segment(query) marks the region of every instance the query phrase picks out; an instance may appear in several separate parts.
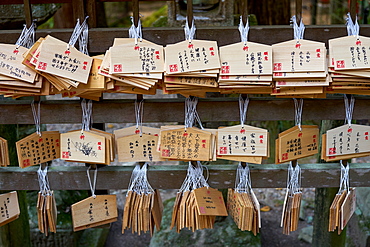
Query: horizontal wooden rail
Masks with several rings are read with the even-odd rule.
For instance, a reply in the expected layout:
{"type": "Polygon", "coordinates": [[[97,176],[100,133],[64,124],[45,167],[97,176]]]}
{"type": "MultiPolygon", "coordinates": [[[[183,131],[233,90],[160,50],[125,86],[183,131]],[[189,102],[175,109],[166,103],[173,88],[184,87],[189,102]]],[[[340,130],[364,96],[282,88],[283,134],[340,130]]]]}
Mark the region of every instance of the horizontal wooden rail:
{"type": "MultiPolygon", "coordinates": [[[[103,54],[113,43],[114,38],[119,37],[128,37],[129,33],[127,28],[91,28],[89,31],[89,52],[95,54],[103,54]]],[[[273,44],[293,39],[293,29],[289,26],[283,26],[278,25],[274,26],[252,26],[248,37],[250,41],[266,44],[273,44]]],[[[219,46],[240,42],[240,35],[236,26],[231,27],[197,27],[196,38],[203,40],[216,40],[219,46]]],[[[183,28],[147,28],[143,27],[143,38],[156,43],[164,45],[179,42],[185,40],[183,28]]],[[[304,38],[310,40],[326,42],[330,39],[348,35],[345,25],[332,25],[330,26],[306,26],[304,38]]],[[[71,29],[41,29],[36,31],[37,37],[44,37],[48,34],[65,41],[68,41],[73,30],[71,29]]],[[[20,35],[21,30],[0,30],[0,43],[15,43],[20,35]]],[[[361,25],[360,31],[360,35],[370,36],[370,25],[361,25]]]]}
{"type": "MultiPolygon", "coordinates": [[[[89,188],[86,172],[87,168],[80,166],[58,166],[56,167],[50,167],[48,171],[48,176],[51,188],[55,190],[88,190],[89,188]]],[[[337,163],[327,163],[323,164],[301,164],[302,174],[302,187],[306,188],[323,187],[338,187],[340,176],[340,165],[337,163]]],[[[39,190],[37,178],[37,166],[22,169],[17,167],[4,167],[0,168],[0,190],[39,190]]],[[[153,188],[166,189],[179,189],[186,175],[187,165],[153,165],[148,168],[148,179],[153,188]]],[[[272,164],[266,165],[250,165],[252,184],[253,188],[282,188],[286,187],[287,173],[287,164],[282,164],[278,165],[272,164]]],[[[96,190],[121,189],[127,189],[133,168],[133,166],[107,166],[98,169],[97,182],[96,190]]],[[[209,176],[208,182],[211,187],[220,188],[234,188],[236,165],[207,165],[209,176]]],[[[350,164],[350,186],[355,187],[370,187],[370,164],[364,163],[350,164]]],[[[206,175],[206,168],[204,172],[206,175]]]]}
{"type": "MultiPolygon", "coordinates": [[[[42,4],[59,3],[71,3],[74,1],[72,0],[30,0],[30,3],[33,4],[42,4]]],[[[22,0],[0,0],[0,5],[19,4],[24,4],[24,1],[22,0]]],[[[131,1],[133,0],[98,0],[95,2],[122,2],[131,1]]],[[[142,1],[163,1],[164,3],[164,0],[139,0],[142,1]]],[[[172,0],[165,0],[168,1],[174,1],[172,0]]]]}
{"type": "MultiPolygon", "coordinates": [[[[294,105],[292,99],[263,98],[255,97],[257,98],[250,98],[250,103],[248,109],[247,120],[267,121],[268,120],[294,120],[294,105]]],[[[238,98],[211,98],[199,99],[197,109],[203,123],[204,122],[221,122],[240,121],[239,114],[238,98]]],[[[106,100],[93,103],[93,123],[135,123],[134,104],[134,100],[106,100]]],[[[184,98],[172,98],[170,99],[145,99],[144,108],[144,122],[184,122],[184,98]]],[[[41,123],[80,123],[82,114],[80,100],[47,100],[41,102],[41,123]]],[[[324,99],[305,99],[302,120],[345,120],[345,112],[344,101],[342,97],[324,99]]],[[[0,102],[0,124],[34,124],[31,108],[31,100],[4,100],[0,102]]],[[[369,100],[367,97],[356,96],[353,118],[359,120],[370,119],[369,100]]]]}

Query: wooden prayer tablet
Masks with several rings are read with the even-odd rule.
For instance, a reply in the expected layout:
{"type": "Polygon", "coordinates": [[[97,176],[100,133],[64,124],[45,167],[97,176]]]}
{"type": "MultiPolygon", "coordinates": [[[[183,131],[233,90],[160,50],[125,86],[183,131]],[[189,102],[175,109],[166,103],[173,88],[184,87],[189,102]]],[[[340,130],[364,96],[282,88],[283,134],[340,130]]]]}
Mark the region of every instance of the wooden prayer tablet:
{"type": "Polygon", "coordinates": [[[278,164],[305,157],[313,155],[318,153],[319,130],[317,125],[302,125],[300,130],[298,126],[293,127],[279,134],[278,141],[278,145],[276,150],[278,160],[274,161],[278,164]]]}
{"type": "Polygon", "coordinates": [[[268,157],[268,130],[247,125],[242,126],[237,124],[236,126],[226,127],[219,127],[217,135],[217,155],[227,156],[229,155],[234,156],[253,156],[268,157]]]}
{"type": "Polygon", "coordinates": [[[208,187],[203,187],[201,188],[195,189],[193,193],[194,193],[196,201],[198,213],[200,215],[226,216],[228,215],[227,212],[223,198],[222,193],[216,189],[215,189],[208,187]]]}
{"type": "Polygon", "coordinates": [[[161,158],[159,152],[157,152],[157,147],[159,136],[157,135],[141,134],[143,135],[137,134],[125,136],[117,139],[117,148],[118,158],[119,162],[128,162],[137,161],[146,162],[159,161],[163,161],[166,159],[161,158]]]}
{"type": "Polygon", "coordinates": [[[351,70],[366,69],[370,68],[368,61],[368,57],[367,52],[370,47],[370,38],[362,36],[356,37],[358,36],[346,36],[338,38],[329,40],[329,45],[331,53],[331,62],[335,70],[351,70]]]}
{"type": "Polygon", "coordinates": [[[23,168],[35,165],[37,165],[60,158],[60,133],[57,131],[41,131],[41,136],[36,133],[30,135],[17,142],[16,143],[18,157],[19,167],[23,168]]]}
{"type": "MultiPolygon", "coordinates": [[[[186,85],[208,87],[217,87],[218,85],[216,78],[198,77],[183,77],[169,76],[165,76],[164,81],[166,83],[174,84],[179,85],[186,85]]],[[[166,86],[169,87],[170,85],[166,86]]]]}
{"type": "Polygon", "coordinates": [[[18,192],[15,191],[4,194],[0,194],[0,226],[2,226],[18,218],[20,214],[19,204],[18,201],[17,193],[18,192]]]}
{"type": "Polygon", "coordinates": [[[71,206],[73,226],[73,230],[77,231],[110,223],[116,221],[118,215],[117,210],[116,199],[116,195],[96,195],[96,198],[92,197],[89,197],[81,201],[76,203],[71,206]]]}
{"type": "Polygon", "coordinates": [[[246,44],[243,42],[238,43],[220,47],[220,52],[221,68],[220,75],[229,75],[227,74],[236,75],[272,75],[272,47],[268,45],[260,44],[252,42],[247,42],[246,44]]]}
{"type": "Polygon", "coordinates": [[[370,154],[370,152],[358,153],[354,153],[345,155],[327,156],[326,150],[327,150],[326,146],[327,144],[326,137],[327,139],[326,134],[323,134],[322,137],[322,145],[321,154],[321,158],[326,161],[333,161],[344,160],[354,158],[369,156],[370,154]]]}
{"type": "Polygon", "coordinates": [[[325,71],[326,67],[326,52],[325,43],[306,40],[291,40],[288,41],[272,45],[273,58],[273,72],[296,72],[319,71],[325,71]]]}
{"type": "Polygon", "coordinates": [[[227,205],[228,211],[234,220],[240,230],[245,230],[252,231],[255,236],[258,233],[261,226],[260,221],[260,205],[252,189],[249,193],[239,193],[232,189],[228,189],[228,200],[227,205]]]}
{"type": "Polygon", "coordinates": [[[175,44],[167,45],[165,49],[165,70],[167,74],[179,74],[187,72],[191,72],[203,70],[218,69],[220,68],[220,63],[219,59],[217,41],[193,40],[190,42],[186,40],[175,44]]]}
{"type": "Polygon", "coordinates": [[[109,74],[132,73],[151,73],[155,72],[160,73],[164,71],[164,61],[163,46],[152,43],[145,40],[140,41],[135,44],[135,39],[128,39],[125,41],[118,45],[117,43],[110,48],[111,56],[110,69],[109,74]]]}
{"type": "Polygon", "coordinates": [[[355,188],[350,188],[350,190],[346,196],[341,206],[340,207],[340,228],[342,231],[347,224],[354,212],[356,208],[356,193],[355,188]]]}
{"type": "Polygon", "coordinates": [[[107,164],[106,155],[106,137],[102,135],[95,133],[87,131],[76,130],[76,131],[69,132],[61,134],[61,158],[62,160],[82,162],[102,164],[107,164]]]}
{"type": "Polygon", "coordinates": [[[195,161],[209,161],[212,153],[210,149],[212,145],[212,133],[192,127],[185,129],[161,130],[160,139],[161,158],[180,160],[195,161]]]}
{"type": "Polygon", "coordinates": [[[26,48],[21,46],[17,47],[17,45],[5,44],[0,44],[0,59],[1,67],[0,74],[16,79],[30,83],[34,83],[36,75],[36,72],[26,66],[22,64],[23,60],[23,54],[29,50],[26,48]]]}
{"type": "Polygon", "coordinates": [[[145,194],[140,194],[134,191],[128,191],[126,202],[125,202],[123,218],[122,232],[123,234],[126,229],[131,227],[133,233],[137,232],[139,236],[143,232],[149,232],[153,234],[155,226],[157,230],[160,230],[163,207],[162,201],[159,194],[159,191],[155,190],[153,193],[145,194]]]}
{"type": "Polygon", "coordinates": [[[351,126],[347,125],[344,125],[331,130],[327,131],[326,136],[326,156],[331,156],[346,155],[353,154],[366,153],[370,152],[370,139],[369,135],[370,131],[370,127],[365,125],[351,124],[351,126]]]}
{"type": "Polygon", "coordinates": [[[10,165],[9,155],[8,144],[7,140],[1,137],[0,138],[0,166],[5,167],[6,167],[10,165]]]}
{"type": "Polygon", "coordinates": [[[67,43],[63,42],[57,42],[53,39],[47,38],[42,43],[35,69],[39,71],[48,73],[54,75],[86,84],[88,80],[89,75],[92,64],[92,58],[82,53],[72,46],[67,47],[67,43]]]}

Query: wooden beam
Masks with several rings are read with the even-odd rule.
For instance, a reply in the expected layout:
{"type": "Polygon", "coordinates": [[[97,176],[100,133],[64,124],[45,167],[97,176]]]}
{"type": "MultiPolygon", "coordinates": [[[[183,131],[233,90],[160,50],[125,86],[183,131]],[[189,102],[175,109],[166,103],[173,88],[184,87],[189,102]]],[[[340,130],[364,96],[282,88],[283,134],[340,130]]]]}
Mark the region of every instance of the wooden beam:
{"type": "MultiPolygon", "coordinates": [[[[86,167],[82,166],[72,166],[68,167],[62,166],[50,167],[47,171],[51,189],[56,190],[89,190],[88,180],[86,174],[86,167]]],[[[301,164],[302,174],[302,187],[306,188],[323,187],[338,187],[340,176],[340,166],[338,163],[324,164],[301,164]]],[[[18,167],[0,167],[0,190],[39,190],[39,185],[37,179],[37,166],[22,169],[18,167]]],[[[166,189],[179,189],[186,175],[187,169],[187,165],[155,165],[148,168],[148,179],[153,188],[166,189]]],[[[286,187],[287,170],[287,164],[276,165],[274,164],[266,165],[250,165],[252,183],[252,187],[257,188],[282,188],[286,187]]],[[[119,189],[127,189],[132,171],[134,166],[107,166],[98,169],[97,182],[96,190],[119,189]]],[[[208,184],[212,187],[219,188],[230,188],[234,186],[237,165],[207,165],[209,176],[208,184]]],[[[351,164],[350,173],[350,186],[357,187],[370,187],[370,181],[368,178],[370,174],[370,164],[361,163],[359,164],[351,164]]]]}
{"type": "MultiPolygon", "coordinates": [[[[257,42],[269,45],[293,39],[293,29],[288,26],[252,26],[248,37],[251,42],[257,42]]],[[[95,54],[102,54],[112,45],[115,37],[128,37],[128,28],[93,28],[89,30],[89,39],[90,53],[95,54]]],[[[240,36],[237,27],[197,27],[197,39],[214,40],[218,41],[219,46],[240,42],[240,36]]],[[[164,45],[178,42],[184,40],[184,32],[182,28],[143,28],[143,38],[156,43],[164,45]]],[[[329,39],[345,36],[347,36],[345,25],[334,25],[330,26],[306,26],[305,33],[305,39],[319,41],[327,43],[329,39]]],[[[37,37],[44,37],[48,34],[67,42],[72,32],[72,29],[43,29],[36,32],[37,37]]],[[[20,34],[20,30],[0,30],[0,43],[15,43],[20,34]]],[[[360,29],[360,34],[366,36],[370,36],[370,25],[362,25],[360,29]]]]}
{"type": "MultiPolygon", "coordinates": [[[[294,105],[292,99],[256,98],[251,98],[249,105],[247,119],[248,121],[285,120],[294,120],[294,105]]],[[[200,99],[197,108],[198,112],[201,118],[202,122],[221,122],[240,121],[238,105],[238,98],[207,98],[200,99]]],[[[134,104],[134,100],[101,100],[103,101],[93,103],[93,122],[100,123],[135,123],[134,104]]],[[[184,98],[172,99],[145,99],[144,112],[145,112],[143,122],[183,122],[184,118],[184,98]]],[[[80,100],[49,100],[41,102],[41,124],[52,123],[81,123],[81,113],[80,100]]],[[[344,120],[345,116],[344,103],[342,98],[335,98],[333,99],[305,99],[302,120],[344,120]]],[[[30,104],[31,100],[21,100],[13,101],[5,100],[0,102],[0,124],[34,124],[30,104]]],[[[356,97],[356,101],[353,115],[353,119],[361,120],[370,118],[369,103],[369,99],[365,97],[356,97]]]]}

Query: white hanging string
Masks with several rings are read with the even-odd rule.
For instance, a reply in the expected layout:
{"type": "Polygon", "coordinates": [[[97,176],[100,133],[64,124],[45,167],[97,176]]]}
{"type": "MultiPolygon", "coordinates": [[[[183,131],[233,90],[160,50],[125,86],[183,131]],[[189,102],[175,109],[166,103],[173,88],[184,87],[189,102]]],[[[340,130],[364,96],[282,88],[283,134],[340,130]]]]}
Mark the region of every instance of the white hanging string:
{"type": "Polygon", "coordinates": [[[297,162],[296,166],[294,167],[292,166],[292,162],[290,162],[288,166],[287,188],[289,195],[291,195],[295,193],[300,192],[301,184],[301,169],[297,162]]]}
{"type": "Polygon", "coordinates": [[[81,34],[78,39],[79,43],[79,51],[86,55],[89,55],[88,50],[88,31],[87,16],[81,26],[82,30],[81,34]]]}
{"type": "Polygon", "coordinates": [[[33,115],[35,125],[36,129],[36,133],[40,136],[41,136],[41,132],[40,119],[41,118],[40,113],[40,105],[41,101],[38,102],[37,111],[34,103],[34,99],[31,104],[31,107],[33,115]]]}
{"type": "Polygon", "coordinates": [[[194,121],[196,117],[196,107],[198,100],[196,97],[190,98],[192,97],[188,97],[185,101],[185,129],[193,127],[194,121]]]}
{"type": "Polygon", "coordinates": [[[142,128],[143,112],[143,108],[144,100],[142,100],[138,103],[135,99],[135,108],[136,124],[136,130],[140,130],[139,131],[140,136],[142,136],[142,128]]]}
{"type": "Polygon", "coordinates": [[[42,168],[42,164],[40,164],[40,166],[37,172],[38,176],[38,180],[41,194],[43,195],[41,196],[45,196],[50,194],[50,187],[47,174],[48,169],[47,165],[43,170],[42,168]]]}
{"type": "Polygon", "coordinates": [[[92,184],[90,176],[91,164],[87,169],[87,175],[90,188],[91,192],[93,198],[96,198],[95,191],[96,188],[97,174],[98,169],[96,167],[94,171],[93,183],[92,184]]]}
{"type": "Polygon", "coordinates": [[[349,162],[345,167],[342,161],[341,159],[340,162],[341,168],[341,172],[340,187],[338,193],[340,193],[345,190],[349,191],[349,162]]]}
{"type": "Polygon", "coordinates": [[[238,27],[239,33],[240,31],[241,42],[244,42],[244,45],[246,45],[248,41],[248,36],[250,27],[249,26],[249,18],[247,18],[247,22],[244,27],[243,23],[242,16],[240,16],[240,22],[238,27]]]}
{"type": "Polygon", "coordinates": [[[359,38],[359,26],[357,17],[356,15],[355,23],[353,23],[350,13],[347,13],[346,23],[348,36],[357,36],[355,37],[359,38]]]}
{"type": "Polygon", "coordinates": [[[243,98],[241,94],[239,96],[239,104],[240,118],[240,122],[243,129],[246,119],[246,118],[249,102],[249,97],[247,96],[245,100],[243,98]]]}
{"type": "Polygon", "coordinates": [[[136,165],[133,171],[131,176],[130,183],[128,191],[132,191],[136,193],[141,195],[146,194],[150,194],[154,193],[154,189],[151,186],[147,178],[147,175],[148,163],[145,163],[141,168],[140,165],[136,165]]]}
{"type": "Polygon", "coordinates": [[[303,99],[300,99],[299,103],[296,98],[293,98],[295,107],[295,124],[300,130],[300,131],[302,130],[301,126],[302,120],[303,101],[303,99]]]}
{"type": "Polygon", "coordinates": [[[89,131],[90,129],[91,124],[92,110],[92,100],[89,100],[87,104],[85,99],[84,98],[81,102],[82,112],[82,132],[85,131],[89,131]]]}
{"type": "Polygon", "coordinates": [[[138,38],[142,43],[142,31],[140,18],[138,21],[138,25],[136,28],[134,23],[134,19],[131,15],[131,20],[132,24],[129,30],[129,38],[134,38],[135,40],[135,45],[139,44],[138,43],[138,38]]]}
{"type": "Polygon", "coordinates": [[[20,45],[21,46],[28,48],[29,48],[34,44],[35,40],[35,33],[36,25],[33,21],[29,28],[27,28],[27,25],[24,25],[24,27],[19,38],[18,39],[15,44],[17,46],[16,49],[18,49],[20,45]]]}
{"type": "Polygon", "coordinates": [[[349,104],[347,96],[348,95],[344,94],[344,100],[345,106],[346,118],[345,120],[348,125],[348,127],[351,127],[351,124],[353,112],[355,100],[355,99],[352,94],[351,97],[350,103],[349,104]]]}
{"type": "Polygon", "coordinates": [[[201,129],[204,130],[204,128],[202,124],[201,120],[197,111],[195,109],[195,117],[201,129]]]}
{"type": "Polygon", "coordinates": [[[80,21],[81,20],[77,19],[77,22],[73,32],[67,45],[67,50],[69,50],[71,46],[73,47],[77,41],[83,30],[86,28],[87,24],[86,19],[87,21],[88,16],[87,16],[81,26],[80,21]]]}
{"type": "Polygon", "coordinates": [[[195,34],[196,28],[194,23],[194,19],[193,19],[191,24],[191,28],[189,28],[188,18],[186,16],[186,21],[184,29],[185,35],[185,39],[189,41],[189,43],[191,43],[195,36],[195,34]]]}
{"type": "Polygon", "coordinates": [[[298,25],[297,20],[295,14],[293,17],[292,15],[291,22],[293,27],[294,33],[294,39],[297,40],[298,43],[300,39],[303,39],[305,27],[303,23],[302,18],[301,18],[299,26],[298,25]]]}
{"type": "Polygon", "coordinates": [[[248,164],[248,162],[244,168],[241,164],[241,162],[240,161],[237,168],[237,172],[235,186],[235,191],[239,193],[249,193],[252,188],[251,187],[250,170],[248,164]]]}

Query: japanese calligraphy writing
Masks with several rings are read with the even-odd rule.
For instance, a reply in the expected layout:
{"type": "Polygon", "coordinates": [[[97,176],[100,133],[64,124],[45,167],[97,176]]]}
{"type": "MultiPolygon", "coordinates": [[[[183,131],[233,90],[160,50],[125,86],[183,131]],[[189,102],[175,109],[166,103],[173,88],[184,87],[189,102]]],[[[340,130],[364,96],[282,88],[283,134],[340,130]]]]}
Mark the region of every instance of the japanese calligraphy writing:
{"type": "Polygon", "coordinates": [[[326,146],[326,152],[327,156],[332,156],[352,154],[363,153],[370,152],[370,141],[369,139],[370,127],[362,125],[352,124],[351,126],[345,125],[336,128],[331,130],[327,131],[326,146]]]}
{"type": "Polygon", "coordinates": [[[55,131],[45,131],[41,133],[41,137],[36,133],[31,134],[31,135],[21,140],[16,143],[18,158],[19,166],[23,168],[30,166],[37,165],[41,163],[47,162],[55,159],[60,158],[60,136],[59,132],[55,131]]]}
{"type": "Polygon", "coordinates": [[[207,161],[210,159],[211,133],[204,131],[197,130],[196,128],[188,128],[187,130],[183,129],[169,130],[165,130],[161,131],[161,157],[163,158],[183,160],[207,161]]]}

